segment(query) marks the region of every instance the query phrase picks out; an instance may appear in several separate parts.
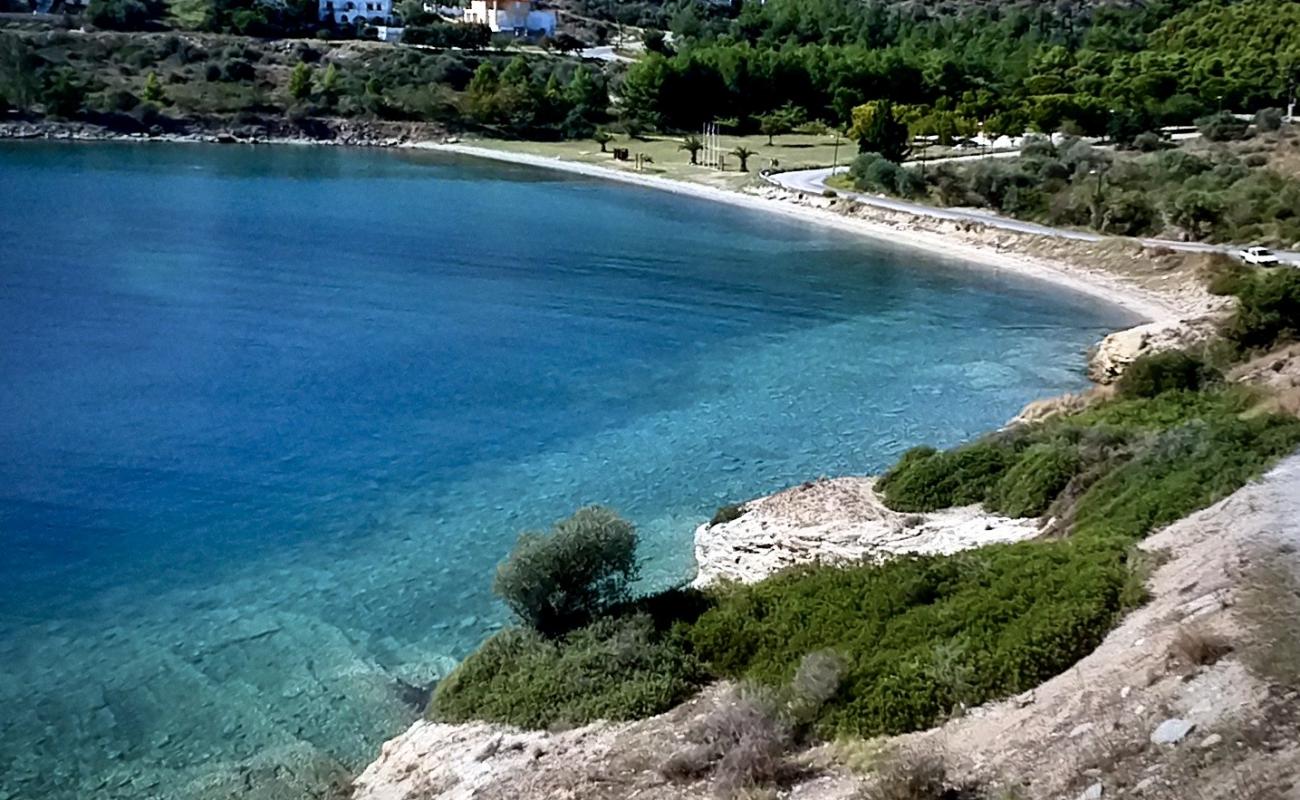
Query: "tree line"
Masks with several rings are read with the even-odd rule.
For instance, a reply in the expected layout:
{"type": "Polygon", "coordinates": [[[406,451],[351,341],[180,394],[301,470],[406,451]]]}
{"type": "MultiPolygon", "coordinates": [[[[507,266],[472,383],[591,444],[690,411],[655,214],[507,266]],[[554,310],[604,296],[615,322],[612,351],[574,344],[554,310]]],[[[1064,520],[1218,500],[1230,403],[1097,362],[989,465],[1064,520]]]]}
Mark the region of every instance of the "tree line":
{"type": "Polygon", "coordinates": [[[764,116],[793,105],[803,117],[848,127],[855,107],[874,99],[917,108],[921,116],[936,114],[951,126],[985,125],[998,132],[1071,130],[1078,133],[1132,136],[1163,124],[1186,123],[1222,108],[1248,110],[1287,104],[1300,80],[1300,4],[1294,0],[1248,0],[1244,2],[1168,0],[1128,5],[1052,4],[958,4],[949,12],[877,0],[773,0],[743,4],[732,16],[674,18],[674,52],[652,52],[629,69],[621,88],[623,118],[634,127],[690,130],[716,118],[732,121],[738,130],[758,130],[764,116]]]}

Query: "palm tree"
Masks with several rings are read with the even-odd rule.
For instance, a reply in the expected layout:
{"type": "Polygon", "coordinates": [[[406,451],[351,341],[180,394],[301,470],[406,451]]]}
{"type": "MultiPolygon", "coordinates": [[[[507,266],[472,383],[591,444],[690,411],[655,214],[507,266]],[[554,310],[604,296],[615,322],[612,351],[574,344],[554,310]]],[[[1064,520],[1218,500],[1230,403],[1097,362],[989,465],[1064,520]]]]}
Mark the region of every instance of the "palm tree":
{"type": "Polygon", "coordinates": [[[752,156],[756,155],[756,151],[750,149],[743,145],[740,145],[729,152],[740,160],[740,172],[747,172],[747,159],[752,156]]]}
{"type": "Polygon", "coordinates": [[[679,150],[689,151],[691,165],[698,165],[697,158],[699,151],[703,149],[703,142],[696,136],[692,135],[685,138],[679,146],[679,150]]]}
{"type": "Polygon", "coordinates": [[[614,140],[614,136],[607,131],[598,128],[592,136],[593,140],[600,145],[602,154],[607,152],[606,147],[608,143],[614,140]]]}

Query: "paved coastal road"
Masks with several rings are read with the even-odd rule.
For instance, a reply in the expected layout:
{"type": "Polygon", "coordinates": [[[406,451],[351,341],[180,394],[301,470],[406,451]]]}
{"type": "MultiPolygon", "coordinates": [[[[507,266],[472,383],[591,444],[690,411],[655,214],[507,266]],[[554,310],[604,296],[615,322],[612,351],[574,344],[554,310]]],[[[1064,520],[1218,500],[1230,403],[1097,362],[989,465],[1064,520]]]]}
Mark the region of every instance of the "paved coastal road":
{"type": "MultiPolygon", "coordinates": [[[[839,195],[846,196],[873,207],[945,220],[975,222],[999,229],[1071,240],[1094,242],[1109,238],[1095,233],[1054,227],[1012,219],[989,212],[935,207],[867,193],[836,189],[839,195]]],[[[813,194],[821,194],[826,188],[826,180],[835,172],[845,172],[847,167],[837,169],[823,168],[776,173],[765,176],[767,181],[783,188],[813,194]]],[[[1135,239],[1143,245],[1192,252],[1219,252],[1232,253],[1248,245],[1219,245],[1194,242],[1183,242],[1154,238],[1135,239]]],[[[1277,251],[1279,259],[1300,266],[1300,251],[1277,251]]],[[[999,154],[1009,156],[1016,153],[999,154]]]]}

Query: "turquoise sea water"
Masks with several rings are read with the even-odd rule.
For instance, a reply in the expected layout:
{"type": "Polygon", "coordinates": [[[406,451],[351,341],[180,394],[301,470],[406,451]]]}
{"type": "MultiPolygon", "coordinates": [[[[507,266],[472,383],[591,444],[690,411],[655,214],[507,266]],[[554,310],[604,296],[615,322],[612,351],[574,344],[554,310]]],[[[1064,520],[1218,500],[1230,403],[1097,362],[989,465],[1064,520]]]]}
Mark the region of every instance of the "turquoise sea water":
{"type": "Polygon", "coordinates": [[[1030,398],[1081,387],[1084,348],[1131,317],[1089,298],[754,213],[561,174],[425,155],[307,148],[23,144],[0,146],[0,783],[0,798],[299,796],[335,772],[358,768],[414,714],[398,682],[430,682],[506,619],[487,591],[492,570],[521,528],[542,526],[587,502],[609,503],[634,520],[643,532],[647,586],[690,575],[692,529],[718,506],[822,475],[874,472],[912,443],[952,444],[1004,421],[1030,398]]]}

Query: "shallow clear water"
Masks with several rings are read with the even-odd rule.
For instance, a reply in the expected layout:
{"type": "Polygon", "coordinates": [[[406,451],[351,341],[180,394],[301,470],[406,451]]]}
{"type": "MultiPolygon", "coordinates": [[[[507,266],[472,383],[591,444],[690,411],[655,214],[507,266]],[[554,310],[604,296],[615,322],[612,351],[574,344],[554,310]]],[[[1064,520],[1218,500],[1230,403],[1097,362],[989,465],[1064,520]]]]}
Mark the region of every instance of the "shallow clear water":
{"type": "Polygon", "coordinates": [[[27,144],[0,147],[0,664],[0,798],[290,795],[335,768],[356,768],[412,717],[394,682],[432,680],[505,620],[487,589],[492,569],[521,528],[541,526],[588,502],[614,505],[642,529],[648,585],[690,575],[692,528],[718,506],[821,475],[873,472],[913,443],[950,444],[1002,422],[1030,398],[1080,387],[1084,347],[1130,317],[1087,298],[754,213],[558,174],[422,155],[323,149],[27,144]]]}

